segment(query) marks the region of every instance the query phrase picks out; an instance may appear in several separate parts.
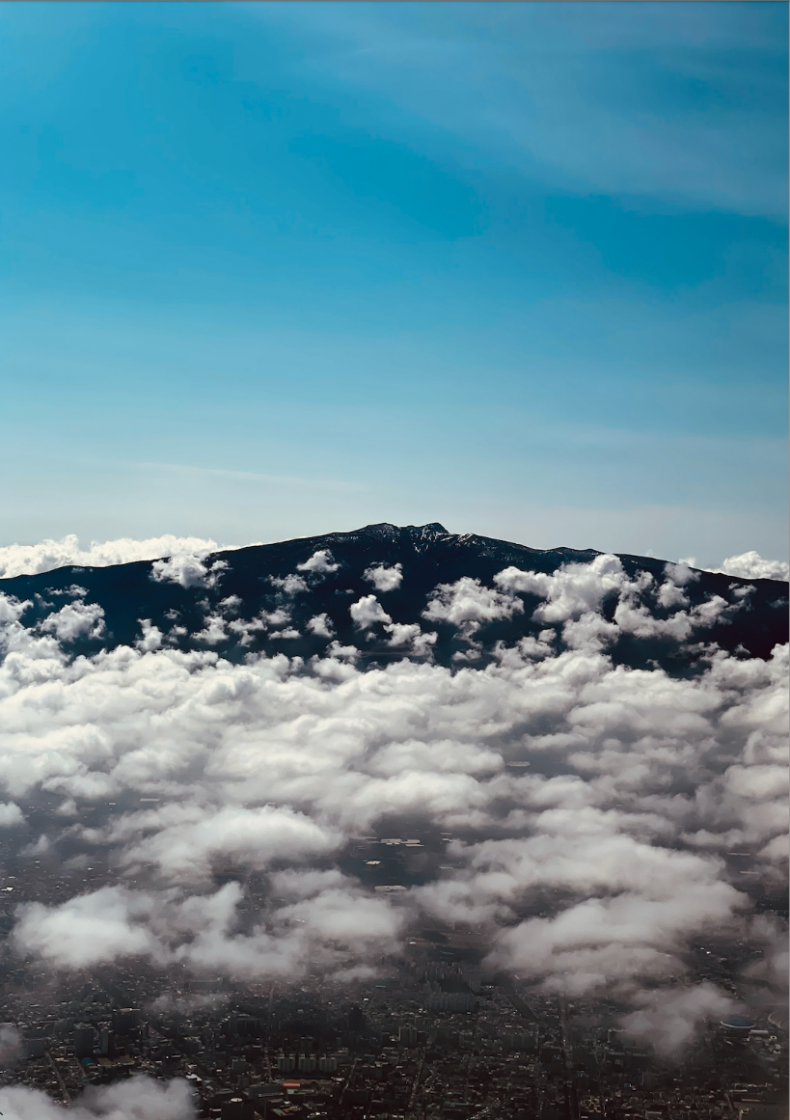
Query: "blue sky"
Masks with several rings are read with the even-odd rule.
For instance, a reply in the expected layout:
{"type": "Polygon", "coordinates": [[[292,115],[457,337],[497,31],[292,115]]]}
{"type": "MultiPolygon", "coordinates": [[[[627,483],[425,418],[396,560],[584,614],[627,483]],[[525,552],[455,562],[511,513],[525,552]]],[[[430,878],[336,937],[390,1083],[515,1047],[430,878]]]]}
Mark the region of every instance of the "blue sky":
{"type": "Polygon", "coordinates": [[[30,4],[0,6],[4,64],[0,76],[3,358],[0,434],[0,544],[77,532],[84,539],[186,532],[238,543],[347,528],[373,521],[441,521],[454,531],[478,531],[542,547],[563,544],[713,561],[746,549],[786,556],[787,5],[768,3],[248,3],[30,4]]]}

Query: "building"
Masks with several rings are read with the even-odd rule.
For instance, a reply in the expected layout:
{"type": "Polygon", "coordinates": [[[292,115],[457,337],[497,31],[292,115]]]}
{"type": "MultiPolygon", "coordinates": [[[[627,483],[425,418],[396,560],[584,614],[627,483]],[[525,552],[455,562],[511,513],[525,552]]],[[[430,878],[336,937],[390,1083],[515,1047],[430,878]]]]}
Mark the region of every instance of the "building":
{"type": "Polygon", "coordinates": [[[74,1034],[74,1045],[75,1053],[78,1058],[92,1057],[96,1043],[96,1037],[94,1028],[88,1024],[81,1023],[75,1025],[74,1034]]]}

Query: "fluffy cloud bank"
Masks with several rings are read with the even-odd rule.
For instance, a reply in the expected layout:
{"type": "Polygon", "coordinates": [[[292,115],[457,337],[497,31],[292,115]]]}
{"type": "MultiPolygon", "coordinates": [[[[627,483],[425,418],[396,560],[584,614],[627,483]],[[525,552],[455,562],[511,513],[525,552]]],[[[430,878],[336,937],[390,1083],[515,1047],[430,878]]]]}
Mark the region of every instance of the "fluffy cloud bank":
{"type": "Polygon", "coordinates": [[[790,578],[790,564],[785,561],[763,559],[756,551],[752,550],[742,554],[726,558],[723,562],[721,568],[711,570],[734,576],[750,579],[768,579],[786,581],[790,578]]]}
{"type": "Polygon", "coordinates": [[[47,540],[35,545],[14,544],[0,547],[0,578],[11,578],[19,575],[46,572],[66,566],[101,567],[167,557],[203,557],[222,548],[216,541],[192,537],[178,537],[170,534],[142,540],[123,538],[105,542],[94,542],[86,549],[81,549],[77,535],[70,534],[59,540],[47,540]]]}
{"type": "MultiPolygon", "coordinates": [[[[684,1002],[677,982],[692,975],[691,946],[707,939],[748,942],[762,952],[762,972],[742,979],[778,986],[784,951],[782,930],[770,915],[756,916],[750,886],[775,891],[785,882],[787,855],[787,646],[763,660],[705,645],[710,626],[748,609],[749,594],[690,603],[697,575],[685,564],[667,565],[657,579],[644,571],[629,575],[613,555],[546,573],[506,567],[491,582],[465,576],[430,591],[422,617],[468,642],[470,662],[486,628],[529,615],[542,628],[537,637],[497,643],[491,664],[438,666],[428,656],[436,634],[394,619],[372,593],[345,604],[361,648],[332,645],[311,659],[253,654],[234,664],[209,649],[208,628],[193,635],[198,649],[169,649],[146,619],[135,643],[76,657],[69,651],[73,629],[100,624],[78,595],[43,622],[25,627],[26,603],[0,596],[3,662],[0,671],[0,780],[8,802],[2,822],[30,846],[25,819],[27,800],[46,798],[61,806],[39,843],[49,859],[73,860],[75,851],[107,860],[107,882],[55,905],[32,901],[18,907],[11,943],[61,969],[85,967],[87,944],[95,961],[140,957],[233,976],[299,978],[317,970],[341,978],[369,973],[425,919],[479,932],[492,970],[508,969],[543,991],[616,998],[632,1008],[626,1028],[668,1050],[667,1038],[687,1038],[705,1016],[730,1006],[728,995],[710,986],[684,1002]],[[337,864],[352,842],[395,817],[450,831],[454,837],[423,882],[395,894],[376,893],[337,864]],[[677,673],[614,663],[609,651],[623,637],[672,642],[679,656],[693,643],[696,669],[677,673]],[[375,633],[421,656],[363,669],[361,653],[375,633]],[[745,882],[727,861],[731,852],[748,853],[752,874],[745,882]],[[236,880],[217,887],[216,871],[255,878],[257,895],[236,880]]],[[[276,584],[286,599],[311,593],[305,578],[324,581],[341,567],[325,549],[276,584]]],[[[366,569],[365,578],[380,594],[409,582],[408,566],[393,572],[382,564],[366,569]]],[[[217,629],[254,626],[235,617],[244,605],[226,598],[214,618],[217,629]]],[[[326,614],[314,614],[308,626],[329,641],[333,633],[326,614]]]]}

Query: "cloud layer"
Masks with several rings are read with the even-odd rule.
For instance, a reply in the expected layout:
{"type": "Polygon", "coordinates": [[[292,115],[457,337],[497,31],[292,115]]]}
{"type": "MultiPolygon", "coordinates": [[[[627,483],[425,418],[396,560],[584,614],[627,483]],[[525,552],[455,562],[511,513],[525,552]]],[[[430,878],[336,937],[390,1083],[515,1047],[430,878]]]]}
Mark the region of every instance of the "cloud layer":
{"type": "Polygon", "coordinates": [[[70,534],[59,540],[47,540],[35,545],[14,544],[0,547],[0,580],[20,575],[47,572],[64,566],[103,567],[165,557],[203,557],[222,548],[216,541],[192,537],[178,537],[169,534],[143,540],[123,538],[105,542],[94,542],[86,549],[81,549],[77,535],[70,534]]]}
{"type": "MultiPolygon", "coordinates": [[[[79,588],[36,623],[28,601],[0,595],[3,661],[0,670],[0,823],[24,851],[65,865],[86,855],[107,865],[104,881],[55,905],[31,900],[17,907],[10,944],[63,970],[102,961],[140,957],[238,977],[297,979],[316,971],[346,978],[372,973],[421,921],[477,932],[485,949],[487,969],[509,971],[544,991],[614,998],[631,1007],[625,1028],[667,1052],[732,999],[714,986],[682,997],[677,986],[694,978],[692,946],[707,939],[747,942],[762,954],[762,972],[743,981],[778,986],[786,955],[781,926],[770,914],[755,914],[755,890],[778,890],[785,881],[787,856],[787,646],[777,647],[767,660],[725,652],[706,640],[712,626],[750,609],[749,586],[690,605],[700,576],[682,564],[628,574],[617,556],[599,556],[546,573],[510,565],[486,583],[471,575],[434,585],[423,611],[424,623],[453,629],[462,651],[451,666],[430,659],[436,632],[395,621],[373,593],[342,600],[358,645],[340,646],[326,614],[313,614],[309,626],[325,647],[312,658],[252,653],[236,664],[213,651],[208,633],[277,626],[285,644],[290,601],[306,600],[342,567],[329,551],[319,550],[278,583],[282,612],[250,621],[238,596],[219,601],[188,649],[172,648],[149,620],[141,619],[136,642],[74,656],[74,640],[103,626],[102,609],[84,602],[79,588]],[[407,876],[400,893],[377,892],[341,862],[356,838],[398,821],[452,835],[417,884],[407,876]],[[617,663],[610,652],[622,641],[653,641],[658,637],[675,649],[679,671],[617,663]],[[538,635],[489,643],[490,660],[476,667],[476,650],[494,629],[520,617],[533,619],[538,635]],[[385,643],[420,655],[365,666],[364,651],[376,632],[385,643]],[[31,832],[29,806],[43,798],[52,806],[44,832],[31,832]],[[748,854],[749,880],[732,869],[731,852],[748,854]]],[[[381,562],[364,573],[379,595],[409,587],[409,567],[381,562]]],[[[174,572],[173,586],[194,586],[174,572]]]]}

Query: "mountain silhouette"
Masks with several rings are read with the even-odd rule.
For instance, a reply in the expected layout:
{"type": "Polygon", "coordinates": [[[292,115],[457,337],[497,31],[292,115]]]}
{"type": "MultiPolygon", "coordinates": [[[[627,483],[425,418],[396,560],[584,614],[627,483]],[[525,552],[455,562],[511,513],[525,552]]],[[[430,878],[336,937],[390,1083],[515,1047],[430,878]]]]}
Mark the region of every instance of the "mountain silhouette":
{"type": "MultiPolygon", "coordinates": [[[[355,530],[221,551],[204,558],[197,577],[162,576],[162,562],[143,561],[107,567],[64,567],[45,573],[0,580],[0,592],[30,603],[20,622],[29,629],[47,627],[47,620],[71,601],[102,609],[105,627],[77,634],[68,646],[76,656],[141,641],[143,619],[163,634],[166,646],[183,650],[206,649],[237,663],[250,656],[283,654],[308,659],[328,653],[331,636],[335,649],[355,647],[358,665],[386,664],[401,658],[422,656],[452,668],[473,661],[478,668],[498,655],[496,651],[553,629],[562,649],[562,626],[532,618],[542,599],[536,594],[520,593],[523,609],[480,625],[472,640],[450,621],[423,617],[438,585],[452,585],[465,577],[493,590],[496,573],[510,567],[551,576],[568,565],[590,565],[601,553],[564,547],[542,550],[473,534],[450,534],[440,523],[400,527],[383,522],[355,530]],[[349,606],[373,594],[394,625],[420,625],[422,631],[437,635],[430,648],[395,647],[380,626],[361,630],[352,617],[349,606]],[[365,573],[378,566],[403,572],[400,585],[380,593],[365,573]],[[324,617],[323,633],[309,627],[310,619],[324,617]],[[223,617],[225,625],[206,629],[212,617],[223,617]]],[[[693,674],[713,643],[732,653],[763,658],[788,637],[787,585],[773,580],[749,580],[699,570],[683,587],[690,610],[720,598],[730,607],[720,619],[682,642],[665,636],[619,633],[606,651],[615,663],[638,668],[660,666],[675,675],[693,674]]],[[[650,557],[619,555],[623,571],[632,580],[642,572],[654,578],[641,599],[654,618],[670,618],[673,609],[661,606],[657,593],[667,562],[650,557]]],[[[606,621],[613,620],[617,595],[604,598],[600,609],[606,621]]]]}

